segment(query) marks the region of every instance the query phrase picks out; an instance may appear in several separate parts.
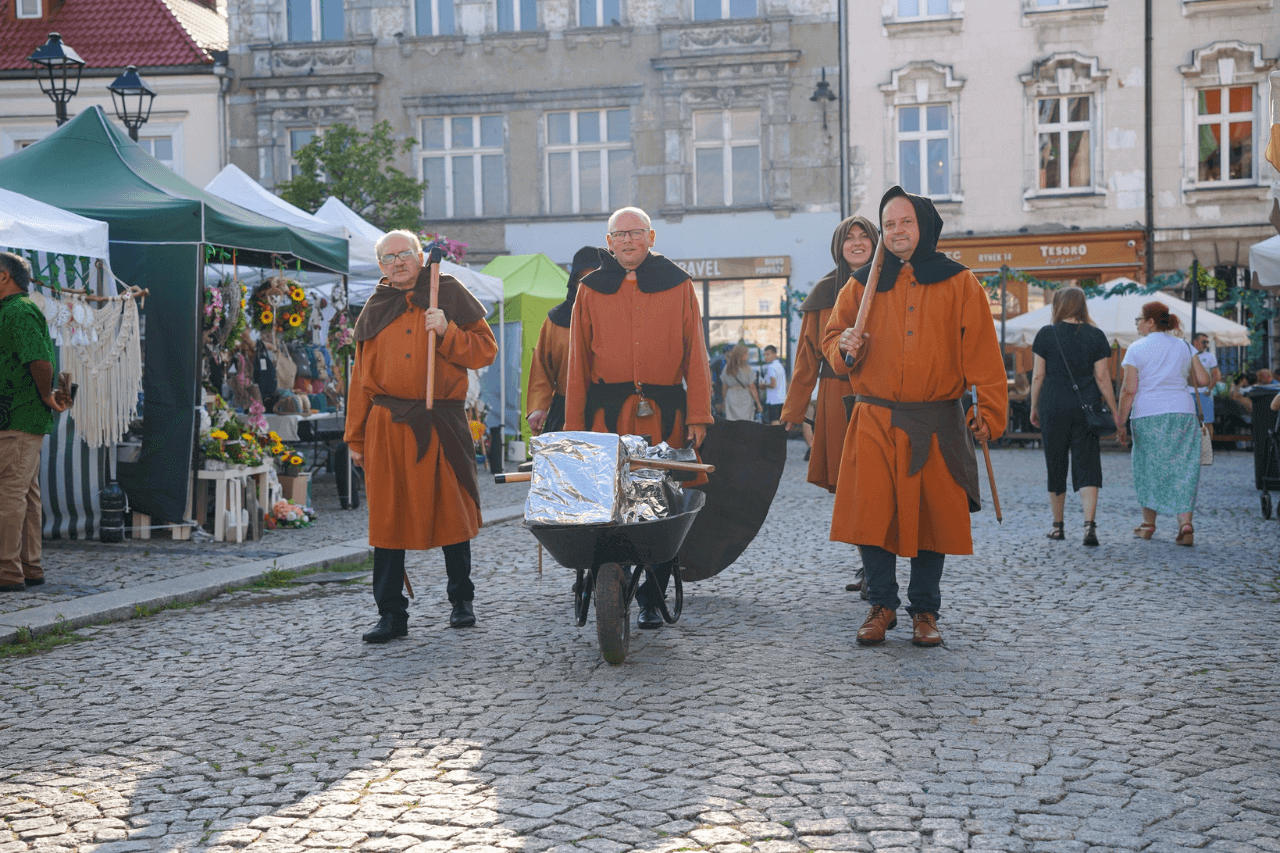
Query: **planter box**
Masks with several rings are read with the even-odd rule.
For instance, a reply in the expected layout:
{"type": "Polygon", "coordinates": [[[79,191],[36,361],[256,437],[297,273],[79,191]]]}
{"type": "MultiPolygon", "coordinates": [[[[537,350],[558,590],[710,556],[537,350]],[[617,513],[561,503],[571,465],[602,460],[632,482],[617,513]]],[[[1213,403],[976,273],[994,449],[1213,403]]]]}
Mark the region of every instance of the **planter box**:
{"type": "Polygon", "coordinates": [[[281,486],[283,498],[301,506],[310,506],[309,493],[310,473],[289,476],[281,475],[278,478],[281,486]]]}

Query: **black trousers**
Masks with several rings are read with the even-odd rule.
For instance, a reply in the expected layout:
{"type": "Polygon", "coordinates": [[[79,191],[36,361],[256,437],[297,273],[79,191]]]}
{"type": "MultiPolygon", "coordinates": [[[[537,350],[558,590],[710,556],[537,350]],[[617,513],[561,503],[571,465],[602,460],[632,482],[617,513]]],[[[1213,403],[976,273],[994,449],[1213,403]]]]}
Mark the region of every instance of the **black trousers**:
{"type": "Polygon", "coordinates": [[[673,567],[677,561],[673,560],[668,562],[653,565],[654,574],[658,582],[656,588],[647,575],[636,593],[636,600],[639,606],[658,608],[664,598],[673,567]]]}
{"type": "MultiPolygon", "coordinates": [[[[373,591],[379,614],[407,620],[408,600],[403,592],[405,572],[405,551],[401,549],[374,548],[373,591]]],[[[474,587],[470,579],[471,563],[470,540],[443,547],[448,582],[447,591],[449,602],[473,601],[474,587]]]]}
{"type": "Polygon", "coordinates": [[[1047,486],[1050,493],[1065,494],[1069,459],[1073,490],[1078,492],[1082,487],[1102,487],[1099,437],[1088,431],[1083,409],[1077,406],[1073,408],[1041,412],[1041,435],[1047,470],[1047,486]]]}

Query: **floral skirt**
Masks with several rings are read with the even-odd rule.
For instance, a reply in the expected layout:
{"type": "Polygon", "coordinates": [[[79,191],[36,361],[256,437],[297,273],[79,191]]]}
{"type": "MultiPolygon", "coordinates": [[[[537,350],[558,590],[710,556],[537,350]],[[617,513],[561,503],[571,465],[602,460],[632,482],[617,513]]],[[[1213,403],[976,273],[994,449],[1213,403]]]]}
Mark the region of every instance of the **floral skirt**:
{"type": "Polygon", "coordinates": [[[1200,473],[1200,433],[1198,418],[1194,414],[1172,413],[1133,419],[1131,423],[1133,442],[1132,464],[1133,482],[1138,501],[1142,507],[1166,514],[1193,512],[1200,473]]]}

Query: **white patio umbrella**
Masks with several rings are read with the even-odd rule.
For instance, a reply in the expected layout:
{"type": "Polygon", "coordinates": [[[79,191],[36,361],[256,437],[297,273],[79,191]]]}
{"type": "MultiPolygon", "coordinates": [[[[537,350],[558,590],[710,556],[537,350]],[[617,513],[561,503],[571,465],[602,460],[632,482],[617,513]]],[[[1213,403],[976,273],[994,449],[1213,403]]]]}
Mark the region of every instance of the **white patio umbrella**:
{"type": "MultiPolygon", "coordinates": [[[[1088,312],[1095,325],[1106,334],[1108,342],[1125,350],[1140,337],[1137,332],[1135,318],[1141,314],[1142,305],[1157,299],[1169,306],[1170,312],[1179,318],[1185,337],[1189,338],[1191,323],[1191,304],[1165,293],[1109,295],[1111,291],[1122,286],[1135,284],[1130,279],[1120,278],[1104,283],[1108,295],[1087,299],[1088,312]]],[[[1196,312],[1197,331],[1208,335],[1215,346],[1248,346],[1249,332],[1247,327],[1202,308],[1196,312]]],[[[1017,346],[1030,346],[1038,331],[1051,322],[1052,304],[1040,308],[1006,321],[1006,344],[1017,346]]]]}

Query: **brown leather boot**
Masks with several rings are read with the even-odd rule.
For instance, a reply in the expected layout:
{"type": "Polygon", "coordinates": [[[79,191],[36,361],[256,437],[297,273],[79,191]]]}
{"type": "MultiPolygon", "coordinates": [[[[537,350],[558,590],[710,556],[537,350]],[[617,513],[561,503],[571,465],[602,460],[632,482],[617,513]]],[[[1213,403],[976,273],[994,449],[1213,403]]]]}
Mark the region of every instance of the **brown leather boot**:
{"type": "Polygon", "coordinates": [[[924,647],[934,647],[942,644],[943,640],[936,624],[936,615],[929,613],[918,613],[913,615],[913,632],[912,643],[917,646],[924,647]]]}
{"type": "Polygon", "coordinates": [[[857,643],[861,645],[873,645],[882,643],[885,639],[886,631],[895,628],[897,624],[896,612],[880,605],[873,605],[867,618],[857,633],[857,643]]]}

